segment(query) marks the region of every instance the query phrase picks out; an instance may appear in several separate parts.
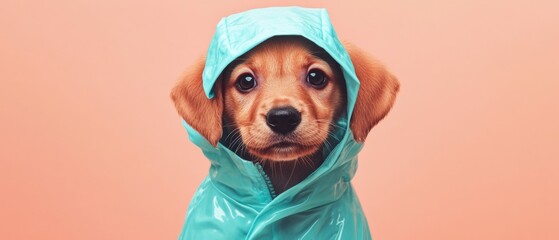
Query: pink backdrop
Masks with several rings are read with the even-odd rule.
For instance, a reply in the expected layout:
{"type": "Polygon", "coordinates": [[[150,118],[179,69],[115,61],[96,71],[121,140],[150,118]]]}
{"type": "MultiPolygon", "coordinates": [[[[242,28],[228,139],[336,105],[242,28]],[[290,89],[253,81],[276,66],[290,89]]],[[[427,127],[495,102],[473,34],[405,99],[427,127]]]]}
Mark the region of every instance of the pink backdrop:
{"type": "MultiPolygon", "coordinates": [[[[293,1],[220,1],[117,1],[69,0],[49,1],[3,0],[0,4],[0,239],[177,239],[191,195],[207,172],[208,164],[199,150],[190,143],[168,96],[170,89],[185,67],[206,50],[215,26],[222,16],[255,7],[298,4],[293,1]]],[[[353,42],[384,61],[400,79],[402,88],[393,111],[371,134],[360,157],[360,167],[354,182],[376,240],[542,239],[559,239],[559,18],[557,1],[442,1],[438,1],[330,2],[308,1],[300,6],[327,7],[340,37],[353,42]]]]}

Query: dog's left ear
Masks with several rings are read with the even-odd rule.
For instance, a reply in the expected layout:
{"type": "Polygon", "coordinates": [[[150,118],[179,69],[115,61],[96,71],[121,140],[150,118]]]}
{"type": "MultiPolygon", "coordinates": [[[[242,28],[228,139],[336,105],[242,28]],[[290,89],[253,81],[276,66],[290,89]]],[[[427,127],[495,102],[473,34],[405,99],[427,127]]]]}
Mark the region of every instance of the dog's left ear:
{"type": "Polygon", "coordinates": [[[187,70],[182,79],[180,79],[171,92],[171,97],[179,114],[187,123],[205,138],[215,147],[220,139],[222,134],[222,118],[223,104],[220,80],[215,84],[214,91],[214,98],[208,99],[205,94],[203,89],[202,76],[205,64],[205,58],[200,58],[196,63],[187,70]]]}
{"type": "Polygon", "coordinates": [[[396,77],[389,72],[381,63],[366,54],[348,42],[343,44],[349,54],[355,69],[358,78],[360,82],[360,86],[354,110],[351,118],[350,127],[356,141],[360,142],[364,142],[369,132],[378,122],[384,118],[391,108],[399,90],[399,83],[396,77]]]}

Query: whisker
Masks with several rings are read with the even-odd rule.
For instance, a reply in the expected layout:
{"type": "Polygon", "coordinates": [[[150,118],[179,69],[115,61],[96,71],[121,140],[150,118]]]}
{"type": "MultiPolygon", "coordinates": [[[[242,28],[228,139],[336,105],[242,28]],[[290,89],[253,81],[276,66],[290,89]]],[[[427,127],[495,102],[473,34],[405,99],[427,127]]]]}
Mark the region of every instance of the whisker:
{"type": "Polygon", "coordinates": [[[295,172],[295,169],[298,161],[295,161],[293,165],[293,167],[289,177],[288,178],[288,179],[285,184],[283,188],[284,190],[288,188],[287,187],[290,182],[294,172],[295,172]]]}

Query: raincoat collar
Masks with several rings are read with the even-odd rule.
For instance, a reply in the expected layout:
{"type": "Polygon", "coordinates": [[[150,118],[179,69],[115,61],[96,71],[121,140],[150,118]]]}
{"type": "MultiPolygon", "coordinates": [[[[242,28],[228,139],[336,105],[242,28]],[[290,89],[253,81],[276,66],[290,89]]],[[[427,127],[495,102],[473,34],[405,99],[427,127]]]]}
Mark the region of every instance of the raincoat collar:
{"type": "MultiPolygon", "coordinates": [[[[226,17],[219,22],[207,53],[206,63],[203,75],[203,85],[206,96],[212,99],[214,83],[229,63],[264,41],[274,36],[289,35],[301,36],[315,43],[326,51],[340,64],[346,82],[347,94],[347,116],[340,120],[340,124],[343,128],[338,137],[340,141],[329,153],[322,165],[302,182],[292,187],[273,199],[262,173],[254,163],[243,159],[220,143],[215,147],[185,122],[183,124],[187,130],[190,140],[199,147],[211,162],[209,177],[217,189],[235,201],[251,207],[260,212],[255,221],[273,222],[295,212],[307,210],[337,200],[349,186],[357,167],[357,154],[363,145],[356,142],[349,128],[349,124],[359,87],[359,83],[351,59],[337,37],[326,10],[295,7],[276,7],[251,10],[226,17]]],[[[256,226],[256,228],[264,228],[266,224],[256,226]]]]}

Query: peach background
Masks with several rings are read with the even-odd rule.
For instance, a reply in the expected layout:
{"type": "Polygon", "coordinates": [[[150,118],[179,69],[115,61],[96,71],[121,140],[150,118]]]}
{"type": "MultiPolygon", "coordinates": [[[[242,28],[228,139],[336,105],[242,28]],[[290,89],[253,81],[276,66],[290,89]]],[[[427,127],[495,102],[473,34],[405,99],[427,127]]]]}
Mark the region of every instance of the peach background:
{"type": "Polygon", "coordinates": [[[355,43],[384,61],[401,80],[402,89],[393,111],[372,133],[361,156],[360,167],[354,182],[376,240],[442,239],[559,239],[559,100],[559,4],[555,1],[426,1],[324,2],[265,1],[255,4],[250,1],[103,1],[69,0],[49,1],[1,0],[0,5],[0,192],[0,239],[177,239],[190,198],[207,171],[208,163],[197,148],[190,143],[168,96],[169,90],[185,67],[207,48],[216,23],[222,16],[254,7],[294,4],[328,8],[339,35],[355,43]]]}

